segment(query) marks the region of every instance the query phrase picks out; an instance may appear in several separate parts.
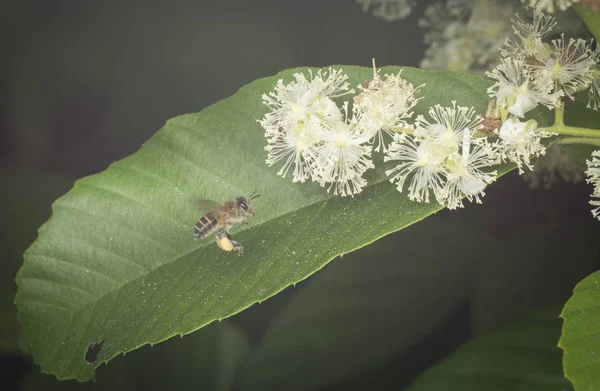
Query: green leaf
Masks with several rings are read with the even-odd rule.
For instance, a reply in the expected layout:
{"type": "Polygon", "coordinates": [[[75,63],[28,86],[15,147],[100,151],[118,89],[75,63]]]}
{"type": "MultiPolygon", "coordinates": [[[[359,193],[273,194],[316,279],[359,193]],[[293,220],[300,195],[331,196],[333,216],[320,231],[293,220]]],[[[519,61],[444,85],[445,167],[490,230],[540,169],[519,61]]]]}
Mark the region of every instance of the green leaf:
{"type": "Polygon", "coordinates": [[[600,149],[599,147],[595,146],[588,145],[582,144],[568,144],[564,145],[560,145],[560,147],[568,156],[575,165],[577,169],[583,171],[587,171],[587,165],[586,161],[591,160],[591,155],[593,151],[600,149]]]}
{"type": "Polygon", "coordinates": [[[2,258],[0,264],[0,351],[19,351],[18,342],[18,334],[19,328],[16,308],[13,302],[17,289],[14,279],[23,261],[23,252],[36,239],[36,230],[50,215],[50,204],[58,196],[65,193],[72,185],[72,181],[52,175],[45,175],[8,169],[2,169],[0,173],[0,182],[4,185],[0,195],[0,213],[4,227],[0,232],[0,246],[2,250],[2,258]]]}
{"type": "Polygon", "coordinates": [[[566,376],[575,386],[577,390],[596,390],[600,382],[600,332],[600,270],[583,279],[575,288],[573,295],[566,304],[560,316],[564,319],[564,323],[559,345],[564,351],[564,371],[566,376]]]}
{"type": "Polygon", "coordinates": [[[588,10],[585,6],[581,5],[574,5],[575,9],[590,31],[596,40],[600,40],[600,13],[594,11],[588,10]]]}
{"type": "Polygon", "coordinates": [[[561,361],[561,351],[555,346],[560,332],[559,306],[551,306],[539,311],[514,324],[492,333],[478,337],[457,350],[454,354],[422,375],[406,390],[411,391],[431,390],[490,391],[523,390],[540,391],[572,390],[571,384],[562,376],[561,361]]]}
{"type": "MultiPolygon", "coordinates": [[[[21,345],[45,371],[63,379],[73,378],[83,381],[90,379],[95,368],[123,352],[127,352],[149,343],[157,343],[178,334],[189,333],[215,320],[230,316],[311,275],[335,257],[352,251],[424,218],[439,209],[439,205],[411,203],[384,179],[382,168],[372,170],[366,190],[354,198],[335,198],[314,183],[293,184],[290,179],[276,176],[277,169],[264,165],[264,135],[256,120],[266,112],[259,97],[271,90],[279,78],[289,81],[295,69],[253,82],[234,95],[196,114],[184,115],[171,120],[135,154],[114,164],[102,173],[80,180],[68,194],[54,203],[52,219],[40,229],[40,236],[25,254],[25,262],[17,277],[19,289],[16,299],[22,330],[21,345]],[[192,227],[200,216],[189,203],[190,199],[201,198],[223,201],[256,190],[264,195],[255,202],[256,218],[233,236],[245,246],[244,258],[220,251],[211,240],[197,241],[192,240],[192,227]],[[93,362],[85,361],[87,348],[101,339],[103,343],[93,362]]],[[[455,99],[459,105],[474,106],[481,115],[486,111],[488,98],[485,92],[490,83],[477,77],[447,72],[435,73],[406,68],[402,76],[416,85],[426,84],[421,91],[423,98],[415,108],[415,114],[425,114],[432,104],[448,105],[455,99]]],[[[371,69],[343,66],[353,86],[364,82],[372,75],[371,69]]],[[[400,68],[390,67],[382,72],[397,72],[400,68]]]]}
{"type": "Polygon", "coordinates": [[[22,384],[24,390],[114,390],[151,390],[155,389],[192,390],[211,390],[220,391],[231,390],[235,370],[246,356],[249,348],[245,335],[234,326],[226,322],[215,323],[185,338],[174,337],[155,347],[148,346],[125,356],[117,357],[111,365],[111,371],[100,371],[95,381],[82,384],[75,381],[60,382],[52,376],[41,374],[35,366],[22,384]]]}
{"type": "Polygon", "coordinates": [[[477,234],[466,226],[457,227],[454,219],[447,220],[438,215],[400,232],[392,234],[369,246],[335,260],[309,281],[269,325],[259,347],[242,366],[236,389],[297,390],[321,389],[353,376],[359,376],[374,369],[395,355],[419,343],[422,338],[441,325],[450,312],[456,309],[470,289],[471,271],[480,249],[476,246],[465,247],[463,243],[477,234]],[[436,246],[424,245],[423,238],[436,246]]]}

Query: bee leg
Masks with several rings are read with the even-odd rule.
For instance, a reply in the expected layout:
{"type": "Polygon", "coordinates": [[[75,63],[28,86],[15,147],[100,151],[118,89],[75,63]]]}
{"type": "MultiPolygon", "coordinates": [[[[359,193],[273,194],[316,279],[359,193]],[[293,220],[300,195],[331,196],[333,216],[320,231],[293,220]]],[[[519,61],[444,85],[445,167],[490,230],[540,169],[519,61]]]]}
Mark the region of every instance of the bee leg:
{"type": "Polygon", "coordinates": [[[231,236],[226,230],[223,230],[217,233],[217,237],[219,241],[223,240],[225,238],[231,243],[233,247],[232,249],[226,251],[230,251],[232,250],[238,252],[238,256],[241,256],[243,253],[243,246],[238,242],[233,240],[231,236]]]}
{"type": "Polygon", "coordinates": [[[221,229],[217,231],[216,234],[217,239],[223,239],[223,237],[228,237],[226,238],[231,239],[230,235],[229,235],[225,229],[221,229]]]}
{"type": "Polygon", "coordinates": [[[241,243],[232,240],[233,248],[233,250],[238,252],[238,256],[244,255],[243,254],[243,247],[241,243]]]}
{"type": "Polygon", "coordinates": [[[232,239],[231,235],[230,234],[226,232],[227,237],[231,242],[233,245],[233,251],[237,251],[238,252],[238,256],[241,256],[243,253],[243,248],[242,244],[232,239]]]}

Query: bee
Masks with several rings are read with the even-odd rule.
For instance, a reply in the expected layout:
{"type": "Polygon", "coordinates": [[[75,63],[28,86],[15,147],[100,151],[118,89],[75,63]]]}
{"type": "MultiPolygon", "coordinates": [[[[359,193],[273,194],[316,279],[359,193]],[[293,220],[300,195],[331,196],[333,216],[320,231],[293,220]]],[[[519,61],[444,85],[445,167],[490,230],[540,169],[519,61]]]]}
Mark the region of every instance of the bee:
{"type": "Polygon", "coordinates": [[[200,218],[194,227],[194,239],[204,238],[214,233],[216,237],[216,241],[219,247],[225,251],[237,251],[240,256],[243,251],[243,246],[238,242],[233,240],[228,231],[235,225],[241,223],[248,224],[247,217],[256,215],[249,202],[261,195],[253,192],[248,199],[243,196],[239,196],[234,200],[228,201],[220,204],[216,204],[209,201],[203,201],[204,205],[212,204],[212,209],[200,218]]]}

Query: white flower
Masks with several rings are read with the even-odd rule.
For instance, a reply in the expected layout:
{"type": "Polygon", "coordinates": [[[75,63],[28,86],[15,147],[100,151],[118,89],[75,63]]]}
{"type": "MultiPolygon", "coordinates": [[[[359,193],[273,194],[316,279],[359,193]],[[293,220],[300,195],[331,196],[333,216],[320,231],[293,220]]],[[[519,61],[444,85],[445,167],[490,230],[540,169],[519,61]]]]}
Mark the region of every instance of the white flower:
{"type": "Polygon", "coordinates": [[[497,151],[483,138],[475,139],[474,135],[479,128],[480,118],[476,116],[473,108],[459,107],[453,102],[452,107],[442,107],[438,105],[432,108],[429,113],[433,119],[431,123],[422,117],[418,118],[418,126],[414,136],[404,134],[395,136],[384,161],[399,161],[392,169],[385,171],[392,183],[396,183],[398,191],[402,192],[406,181],[410,178],[408,193],[409,199],[420,202],[429,202],[430,193],[433,193],[437,201],[451,209],[462,206],[461,198],[465,196],[470,200],[479,201],[485,187],[497,177],[496,171],[484,172],[483,168],[498,163],[497,151]]]}
{"type": "Polygon", "coordinates": [[[262,96],[263,101],[272,111],[266,114],[260,122],[267,132],[271,131],[277,133],[283,128],[284,130],[306,121],[312,116],[316,116],[320,118],[340,118],[339,109],[331,99],[353,92],[353,90],[348,90],[347,75],[340,70],[329,69],[328,71],[319,70],[315,76],[309,70],[310,80],[306,78],[304,74],[298,73],[293,75],[295,80],[285,85],[282,79],[278,80],[274,91],[262,96]]]}
{"type": "Polygon", "coordinates": [[[414,2],[413,0],[357,0],[358,3],[362,3],[363,12],[367,12],[371,7],[373,16],[384,19],[389,22],[404,19],[411,13],[414,2]]]}
{"type": "Polygon", "coordinates": [[[396,75],[385,75],[384,80],[380,79],[374,66],[374,79],[365,87],[359,87],[362,93],[355,98],[354,117],[360,130],[366,134],[370,134],[375,139],[375,151],[387,151],[383,135],[393,136],[395,128],[410,128],[409,124],[404,121],[412,116],[412,109],[419,99],[415,98],[418,87],[414,88],[412,84],[401,78],[401,71],[396,75]]]}
{"type": "Polygon", "coordinates": [[[504,57],[513,57],[523,59],[536,54],[539,49],[539,44],[551,31],[556,24],[555,18],[549,15],[545,15],[540,11],[536,9],[533,12],[533,21],[530,23],[524,22],[517,14],[513,20],[513,31],[520,41],[519,43],[513,41],[507,38],[501,52],[504,57]]]}
{"type": "Polygon", "coordinates": [[[384,161],[401,161],[393,168],[385,172],[392,183],[396,183],[397,189],[401,193],[403,190],[404,184],[408,176],[412,175],[411,181],[408,190],[409,199],[419,202],[429,202],[430,189],[433,192],[436,198],[441,198],[444,180],[442,163],[447,159],[447,155],[439,140],[432,139],[428,140],[423,140],[417,137],[413,137],[404,133],[395,135],[384,161]]]}
{"type": "Polygon", "coordinates": [[[591,81],[589,93],[589,99],[587,107],[596,110],[600,110],[600,46],[596,41],[592,40],[595,44],[595,47],[593,51],[591,51],[592,42],[590,42],[590,46],[591,58],[594,64],[590,69],[589,78],[591,81]]]}
{"type": "Polygon", "coordinates": [[[567,96],[572,97],[574,93],[586,87],[591,83],[589,70],[595,65],[589,54],[585,41],[570,39],[568,43],[565,42],[564,35],[560,39],[552,40],[552,47],[547,47],[540,42],[536,57],[538,63],[531,65],[537,72],[536,78],[544,79],[549,77],[553,82],[557,90],[562,89],[567,96]]]}
{"type": "Polygon", "coordinates": [[[538,10],[550,13],[554,13],[555,8],[561,9],[559,10],[564,11],[568,8],[574,3],[578,3],[580,0],[522,0],[523,3],[527,3],[529,7],[534,8],[538,10]]]}
{"type": "MultiPolygon", "coordinates": [[[[364,135],[358,128],[355,122],[346,120],[324,123],[323,131],[320,135],[321,143],[306,153],[311,163],[311,167],[314,173],[314,179],[323,186],[329,182],[328,192],[333,189],[334,195],[353,195],[359,193],[366,184],[366,180],[362,176],[368,168],[375,168],[371,159],[372,148],[368,143],[369,135],[364,135]]],[[[344,109],[347,111],[347,104],[344,109]]]]}
{"type": "Polygon", "coordinates": [[[264,127],[268,145],[264,148],[268,151],[266,163],[270,166],[283,161],[283,165],[277,174],[285,177],[293,165],[293,182],[303,182],[313,176],[309,152],[319,144],[323,126],[328,121],[342,121],[342,114],[331,98],[338,97],[354,91],[348,91],[347,76],[340,70],[330,70],[326,71],[319,70],[314,76],[309,70],[310,78],[308,79],[301,73],[294,74],[294,80],[286,85],[280,78],[273,91],[262,96],[263,101],[271,110],[258,122],[264,127]]]}
{"type": "Polygon", "coordinates": [[[588,160],[586,161],[588,168],[586,172],[588,177],[586,182],[593,184],[594,190],[592,194],[592,198],[593,198],[590,202],[591,205],[597,207],[591,211],[593,215],[600,220],[600,150],[592,152],[592,161],[588,160]]]}
{"type": "Polygon", "coordinates": [[[271,130],[266,133],[267,138],[267,145],[264,150],[268,151],[266,163],[270,166],[283,161],[283,165],[277,174],[284,178],[293,164],[293,182],[303,182],[308,178],[313,176],[310,159],[311,154],[309,153],[320,141],[320,135],[322,132],[322,121],[316,117],[312,117],[306,122],[300,123],[293,127],[290,127],[286,130],[282,128],[276,132],[271,130]]]}
{"type": "Polygon", "coordinates": [[[449,209],[455,209],[459,207],[463,207],[462,198],[464,196],[470,201],[474,200],[478,203],[481,203],[481,198],[485,195],[484,191],[488,184],[496,180],[497,176],[497,171],[491,171],[487,172],[482,170],[497,163],[497,154],[495,149],[484,139],[472,140],[472,132],[463,132],[463,140],[460,153],[458,151],[451,154],[448,158],[445,165],[447,176],[447,181],[444,191],[442,200],[449,209]]]}
{"type": "Polygon", "coordinates": [[[429,114],[433,121],[430,122],[420,115],[416,119],[416,129],[415,134],[422,138],[433,138],[441,140],[444,147],[447,151],[447,154],[457,151],[462,141],[463,135],[466,131],[473,133],[481,129],[481,118],[475,112],[473,108],[463,107],[456,107],[456,102],[452,100],[452,107],[444,107],[437,105],[429,109],[429,114]]]}
{"type": "Polygon", "coordinates": [[[510,118],[504,122],[499,131],[499,151],[503,160],[507,159],[517,164],[520,173],[524,173],[523,165],[533,171],[533,166],[530,161],[534,157],[545,154],[545,146],[541,144],[541,139],[556,135],[542,130],[537,130],[537,123],[534,119],[526,122],[520,122],[516,119],[510,118]]]}
{"type": "Polygon", "coordinates": [[[504,107],[512,114],[518,117],[523,117],[525,113],[535,108],[538,104],[542,104],[549,108],[555,107],[559,101],[562,92],[552,93],[553,83],[549,77],[533,79],[530,78],[530,72],[526,67],[523,61],[506,58],[493,71],[485,73],[488,77],[496,80],[496,83],[488,89],[488,93],[491,97],[495,97],[498,105],[504,107]]]}

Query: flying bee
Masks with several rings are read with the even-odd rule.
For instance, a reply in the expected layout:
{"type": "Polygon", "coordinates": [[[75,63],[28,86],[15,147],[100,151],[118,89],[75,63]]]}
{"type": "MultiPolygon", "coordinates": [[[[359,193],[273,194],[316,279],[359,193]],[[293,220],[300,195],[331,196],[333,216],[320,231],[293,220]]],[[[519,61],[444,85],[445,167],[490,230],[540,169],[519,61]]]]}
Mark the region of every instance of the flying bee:
{"type": "Polygon", "coordinates": [[[203,201],[204,205],[212,204],[213,208],[199,219],[194,228],[194,239],[201,239],[215,233],[218,246],[225,251],[237,251],[240,256],[243,251],[243,246],[238,242],[233,240],[228,232],[234,225],[242,223],[248,224],[247,217],[256,215],[249,202],[261,195],[254,192],[247,200],[244,196],[240,196],[233,200],[218,204],[212,203],[209,201],[203,201]]]}

